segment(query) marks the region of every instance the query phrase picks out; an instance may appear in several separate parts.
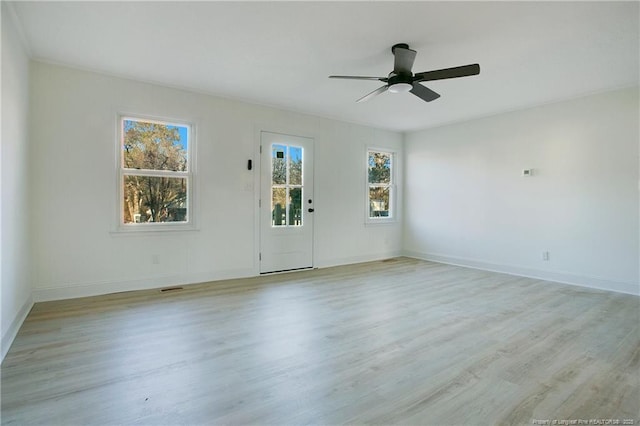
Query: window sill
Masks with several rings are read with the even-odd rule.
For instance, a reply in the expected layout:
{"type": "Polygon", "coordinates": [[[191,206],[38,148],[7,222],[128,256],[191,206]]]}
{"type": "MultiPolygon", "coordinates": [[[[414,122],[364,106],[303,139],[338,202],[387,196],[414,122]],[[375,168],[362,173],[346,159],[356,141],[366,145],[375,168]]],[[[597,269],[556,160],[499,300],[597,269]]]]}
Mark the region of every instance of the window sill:
{"type": "Polygon", "coordinates": [[[182,232],[196,232],[200,230],[191,224],[147,224],[143,225],[136,225],[128,226],[122,225],[108,232],[113,236],[138,235],[160,235],[169,233],[170,234],[182,232]]]}
{"type": "Polygon", "coordinates": [[[365,222],[365,226],[371,226],[392,225],[397,224],[400,222],[396,219],[394,218],[386,218],[382,219],[367,219],[365,222]]]}

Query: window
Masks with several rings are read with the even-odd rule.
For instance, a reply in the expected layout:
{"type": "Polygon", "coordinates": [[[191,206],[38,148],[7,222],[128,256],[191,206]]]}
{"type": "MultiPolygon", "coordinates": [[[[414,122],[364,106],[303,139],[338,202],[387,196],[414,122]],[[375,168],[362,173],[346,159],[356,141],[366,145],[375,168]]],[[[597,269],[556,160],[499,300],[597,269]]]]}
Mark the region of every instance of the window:
{"type": "Polygon", "coordinates": [[[193,130],[190,124],[121,116],[120,121],[120,133],[119,152],[120,156],[119,173],[120,224],[127,229],[175,229],[176,225],[192,224],[192,204],[191,199],[193,175],[192,155],[193,147],[193,130]]]}
{"type": "Polygon", "coordinates": [[[394,199],[395,195],[394,174],[394,152],[369,149],[367,153],[368,157],[367,167],[368,177],[367,194],[368,218],[370,222],[387,221],[394,218],[394,199]]]}

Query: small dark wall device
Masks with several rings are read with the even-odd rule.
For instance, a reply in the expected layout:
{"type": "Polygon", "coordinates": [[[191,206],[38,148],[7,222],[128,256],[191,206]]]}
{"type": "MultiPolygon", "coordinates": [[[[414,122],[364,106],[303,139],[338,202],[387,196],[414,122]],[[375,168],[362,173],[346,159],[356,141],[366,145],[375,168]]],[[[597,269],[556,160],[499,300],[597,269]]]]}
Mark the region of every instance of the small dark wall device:
{"type": "Polygon", "coordinates": [[[247,168],[248,170],[252,170],[252,161],[250,158],[247,163],[247,168]]]}

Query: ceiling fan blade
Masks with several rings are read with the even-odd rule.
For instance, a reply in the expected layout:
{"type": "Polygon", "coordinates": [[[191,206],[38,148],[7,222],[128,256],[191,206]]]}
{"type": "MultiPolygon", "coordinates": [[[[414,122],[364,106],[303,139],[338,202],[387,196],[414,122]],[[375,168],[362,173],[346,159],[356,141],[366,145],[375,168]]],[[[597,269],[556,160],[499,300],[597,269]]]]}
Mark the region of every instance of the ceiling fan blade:
{"type": "Polygon", "coordinates": [[[414,81],[413,88],[409,91],[413,94],[427,102],[433,101],[441,96],[432,90],[414,81]]]}
{"type": "Polygon", "coordinates": [[[400,46],[396,46],[393,48],[394,60],[394,74],[410,74],[416,55],[416,51],[411,49],[400,46]]]}
{"type": "Polygon", "coordinates": [[[364,96],[356,101],[357,103],[365,101],[375,96],[384,92],[388,89],[388,85],[385,85],[364,96]]]}
{"type": "Polygon", "coordinates": [[[386,82],[388,79],[384,77],[378,77],[358,76],[346,76],[332,75],[328,78],[343,79],[362,80],[366,80],[381,81],[386,82]]]}
{"type": "Polygon", "coordinates": [[[414,74],[414,82],[426,81],[430,81],[444,79],[455,78],[476,75],[480,73],[480,68],[479,64],[468,65],[455,67],[418,73],[414,74]]]}

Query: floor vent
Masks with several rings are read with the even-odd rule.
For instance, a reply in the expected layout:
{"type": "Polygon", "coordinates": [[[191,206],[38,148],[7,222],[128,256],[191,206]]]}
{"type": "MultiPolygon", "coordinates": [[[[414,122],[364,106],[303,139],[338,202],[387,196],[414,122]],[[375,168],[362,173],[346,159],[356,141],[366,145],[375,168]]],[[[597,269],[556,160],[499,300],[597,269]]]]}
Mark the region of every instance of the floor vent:
{"type": "Polygon", "coordinates": [[[183,290],[183,287],[172,287],[168,288],[164,288],[159,291],[163,292],[170,292],[174,291],[183,290]]]}

